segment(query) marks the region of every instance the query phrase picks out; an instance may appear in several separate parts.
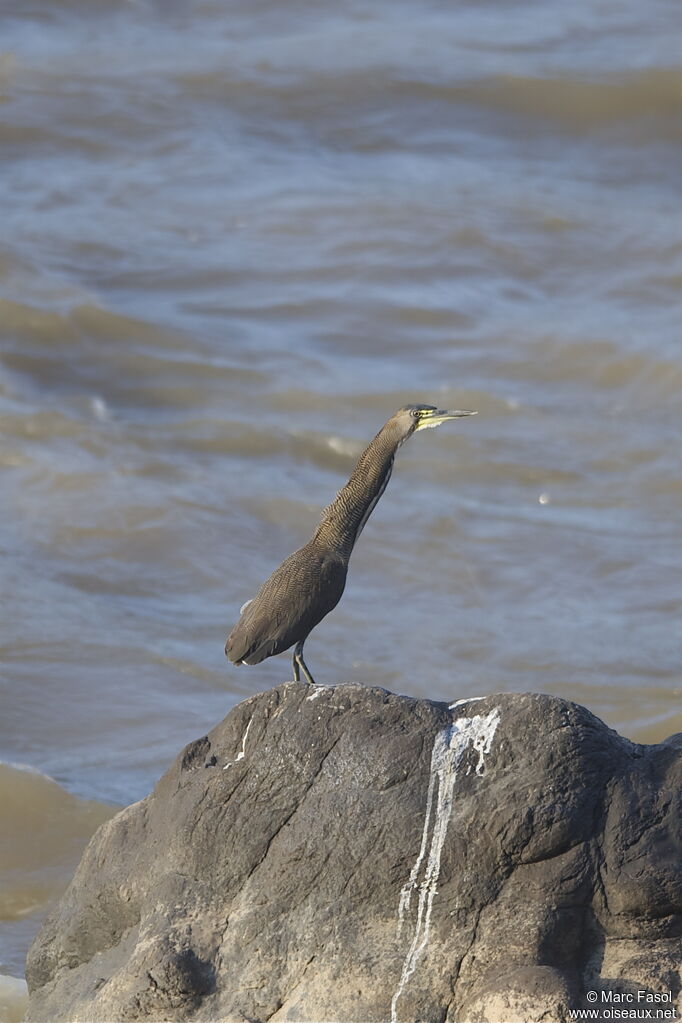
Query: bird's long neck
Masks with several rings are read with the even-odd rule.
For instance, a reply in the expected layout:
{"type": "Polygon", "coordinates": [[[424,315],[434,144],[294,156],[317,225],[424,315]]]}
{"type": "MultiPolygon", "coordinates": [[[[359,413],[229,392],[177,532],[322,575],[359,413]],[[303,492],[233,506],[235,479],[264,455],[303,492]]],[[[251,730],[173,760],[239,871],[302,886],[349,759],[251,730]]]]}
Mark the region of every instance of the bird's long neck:
{"type": "Polygon", "coordinates": [[[395,454],[403,438],[397,436],[389,421],[364,451],[345,486],[339,491],[335,499],[324,511],[314,538],[331,547],[345,559],[349,559],[354,545],[368,518],[385,489],[392,471],[395,454]]]}

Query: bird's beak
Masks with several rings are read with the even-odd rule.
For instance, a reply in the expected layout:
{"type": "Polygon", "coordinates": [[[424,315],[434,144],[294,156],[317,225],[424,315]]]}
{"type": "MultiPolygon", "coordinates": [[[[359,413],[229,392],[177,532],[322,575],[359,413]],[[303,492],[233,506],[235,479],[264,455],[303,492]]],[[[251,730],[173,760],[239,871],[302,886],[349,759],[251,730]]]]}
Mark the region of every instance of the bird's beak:
{"type": "Polygon", "coordinates": [[[421,429],[437,427],[442,423],[452,419],[478,414],[477,411],[459,410],[450,411],[444,410],[436,410],[423,413],[416,428],[417,431],[421,429]]]}

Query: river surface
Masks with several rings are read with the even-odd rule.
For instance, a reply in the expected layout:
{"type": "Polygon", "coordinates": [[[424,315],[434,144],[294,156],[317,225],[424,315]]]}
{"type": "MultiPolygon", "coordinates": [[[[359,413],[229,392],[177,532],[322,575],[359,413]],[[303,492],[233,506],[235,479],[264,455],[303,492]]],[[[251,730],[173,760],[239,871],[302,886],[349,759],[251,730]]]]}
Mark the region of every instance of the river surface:
{"type": "Polygon", "coordinates": [[[21,976],[24,953],[51,899],[63,888],[89,834],[115,807],[143,797],[184,744],[204,733],[241,699],[292,677],[287,654],[251,668],[228,666],[222,645],[242,606],[282,558],[306,540],[365,445],[398,406],[417,401],[481,412],[414,437],[399,452],[392,480],[356,547],[344,599],[306,643],[306,662],[322,684],[352,679],[417,696],[448,700],[497,691],[540,690],[581,702],[626,736],[650,743],[682,729],[680,666],[682,595],[682,66],[677,2],[596,2],[317,3],[29,0],[0,6],[0,426],[2,614],[0,712],[0,973],[21,976]]]}

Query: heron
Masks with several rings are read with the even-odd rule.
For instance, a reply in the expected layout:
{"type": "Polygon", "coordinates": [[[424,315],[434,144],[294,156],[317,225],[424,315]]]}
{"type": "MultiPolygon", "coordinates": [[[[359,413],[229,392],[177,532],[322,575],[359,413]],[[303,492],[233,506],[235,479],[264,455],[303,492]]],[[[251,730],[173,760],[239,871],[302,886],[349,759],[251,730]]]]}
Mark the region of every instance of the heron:
{"type": "Polygon", "coordinates": [[[476,414],[465,410],[448,411],[426,404],[410,404],[402,407],[389,419],[362,453],[349,479],[322,514],[319,524],[310,540],[284,560],[260,588],[255,597],[242,606],[239,619],[228,637],[225,647],[226,657],[236,665],[255,665],[294,646],[293,657],[294,681],[300,681],[301,670],[309,684],[314,685],[314,680],[303,658],[303,646],[310,633],[338,603],[344,590],[349,562],[355,543],[388,484],[397,450],[412,434],[424,429],[436,427],[449,420],[476,414]]]}

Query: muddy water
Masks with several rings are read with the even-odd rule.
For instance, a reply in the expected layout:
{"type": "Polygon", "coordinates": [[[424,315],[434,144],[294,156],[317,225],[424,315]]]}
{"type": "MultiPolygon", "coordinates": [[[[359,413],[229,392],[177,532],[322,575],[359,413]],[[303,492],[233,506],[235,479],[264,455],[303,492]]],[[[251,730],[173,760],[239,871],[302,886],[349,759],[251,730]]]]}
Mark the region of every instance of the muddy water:
{"type": "Polygon", "coordinates": [[[682,73],[674,3],[522,3],[319,5],[82,2],[4,5],[0,33],[0,409],[2,646],[0,760],[35,772],[3,767],[0,973],[20,974],[23,955],[45,907],[64,884],[88,835],[109,809],[143,796],[182,745],[202,733],[245,696],[291,677],[286,656],[251,669],[227,667],[221,647],[240,607],[283,556],[305,540],[366,442],[397,407],[411,400],[479,409],[481,415],[417,436],[401,450],[390,486],[358,543],[344,600],[306,644],[307,663],[322,683],[353,679],[415,695],[452,699],[489,691],[542,690],[578,700],[634,740],[656,741],[682,728],[680,673],[682,298],[682,73]],[[17,870],[35,841],[41,853],[17,870]]]}

